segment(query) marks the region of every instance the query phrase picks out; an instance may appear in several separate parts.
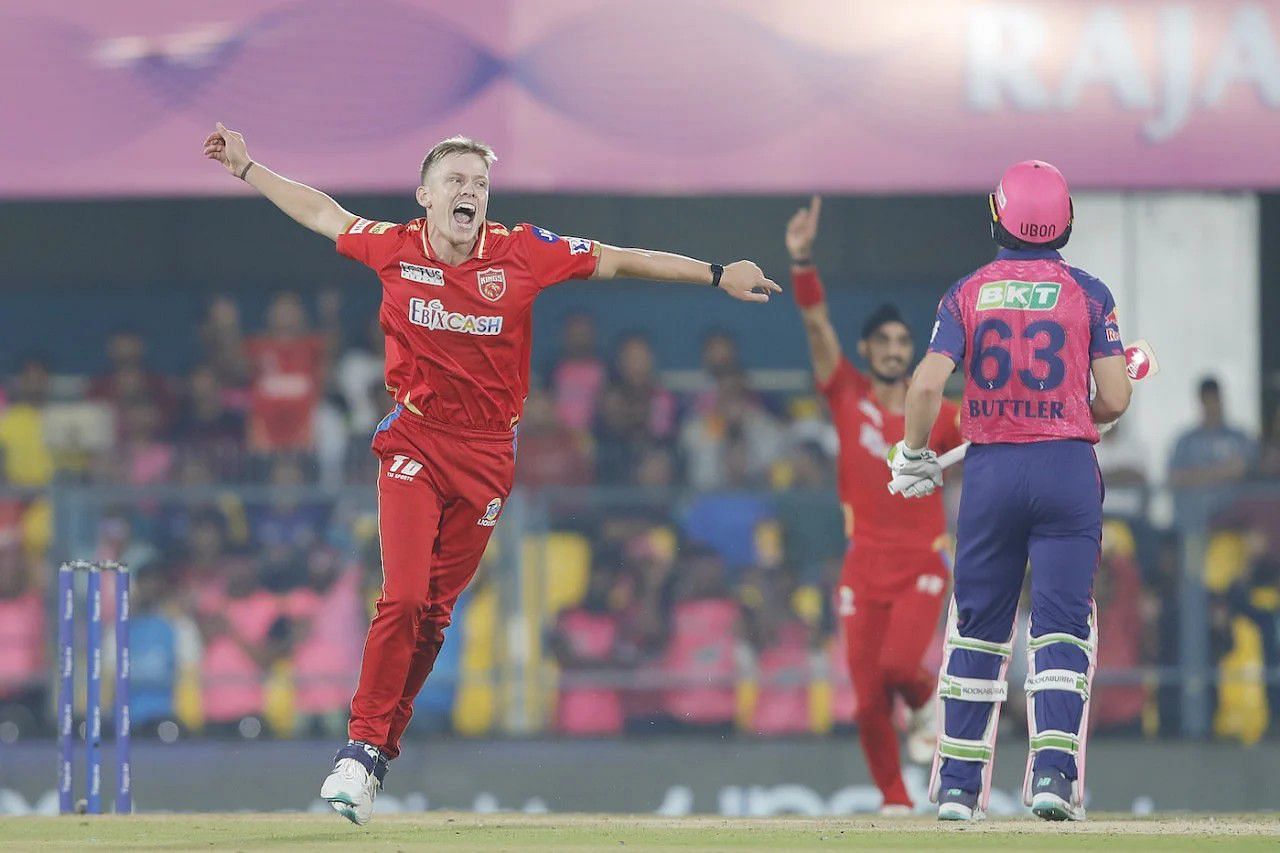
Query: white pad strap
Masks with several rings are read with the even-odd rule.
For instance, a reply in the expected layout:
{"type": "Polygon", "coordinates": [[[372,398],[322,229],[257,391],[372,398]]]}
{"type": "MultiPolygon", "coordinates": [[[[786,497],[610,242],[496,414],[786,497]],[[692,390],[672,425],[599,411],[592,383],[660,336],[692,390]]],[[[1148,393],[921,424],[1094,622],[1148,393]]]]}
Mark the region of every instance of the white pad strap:
{"type": "Polygon", "coordinates": [[[950,675],[943,672],[939,678],[938,695],[944,699],[975,702],[1004,702],[1007,698],[1008,686],[1006,681],[1001,680],[970,678],[950,675]]]}
{"type": "Polygon", "coordinates": [[[994,745],[985,740],[972,740],[949,737],[943,734],[938,740],[938,752],[941,757],[964,761],[990,762],[993,756],[994,745]]]}
{"type": "Polygon", "coordinates": [[[1008,659],[1012,654],[1012,642],[1004,643],[996,643],[973,638],[964,637],[953,631],[947,638],[947,644],[952,650],[959,649],[984,653],[1008,659]]]}
{"type": "Polygon", "coordinates": [[[1075,646],[1083,650],[1091,663],[1094,658],[1095,649],[1092,639],[1083,639],[1067,633],[1050,633],[1035,637],[1029,637],[1028,644],[1028,651],[1033,654],[1037,651],[1050,645],[1061,643],[1075,646]]]}
{"type": "Polygon", "coordinates": [[[1059,669],[1053,669],[1027,675],[1024,685],[1025,694],[1031,695],[1046,690],[1055,690],[1073,692],[1087,700],[1089,696],[1089,679],[1088,674],[1071,670],[1059,669]]]}
{"type": "Polygon", "coordinates": [[[1070,753],[1074,755],[1080,751],[1080,739],[1078,734],[1059,730],[1044,730],[1030,737],[1030,745],[1032,754],[1044,749],[1052,749],[1070,753]]]}

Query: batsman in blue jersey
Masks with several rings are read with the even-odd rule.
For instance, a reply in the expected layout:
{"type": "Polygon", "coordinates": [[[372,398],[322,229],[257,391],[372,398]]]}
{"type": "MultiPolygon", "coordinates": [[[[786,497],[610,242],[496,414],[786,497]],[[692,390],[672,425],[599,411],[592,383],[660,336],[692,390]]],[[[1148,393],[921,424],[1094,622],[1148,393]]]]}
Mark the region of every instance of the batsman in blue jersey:
{"type": "Polygon", "coordinates": [[[1026,686],[1030,748],[1023,798],[1042,819],[1083,819],[1084,763],[1089,694],[1098,644],[1092,584],[1100,556],[1103,488],[1093,446],[1099,438],[1098,425],[1116,420],[1128,406],[1131,391],[1112,295],[1101,281],[1066,263],[1058,252],[1071,236],[1072,206],[1066,181],[1055,167],[1037,160],[1011,166],[991,196],[992,236],[1001,247],[996,259],[958,282],[942,299],[928,353],[916,371],[907,395],[905,439],[890,453],[894,475],[918,478],[902,492],[909,497],[928,494],[941,483],[939,464],[925,442],[939,410],[943,384],[958,365],[966,374],[961,430],[970,442],[958,521],[953,600],[939,686],[941,728],[930,791],[941,820],[981,819],[987,809],[999,707],[1007,697],[1006,673],[1012,649],[1016,608],[1029,561],[1031,569],[1031,612],[1026,686]]]}

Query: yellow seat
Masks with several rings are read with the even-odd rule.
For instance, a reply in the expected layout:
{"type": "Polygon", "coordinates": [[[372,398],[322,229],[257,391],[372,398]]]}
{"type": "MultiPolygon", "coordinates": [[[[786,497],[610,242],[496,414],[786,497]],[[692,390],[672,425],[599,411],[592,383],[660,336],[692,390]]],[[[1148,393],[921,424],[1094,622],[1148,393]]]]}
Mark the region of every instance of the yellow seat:
{"type": "Polygon", "coordinates": [[[498,707],[496,685],[496,646],[498,627],[498,600],[497,591],[493,584],[484,584],[475,589],[464,612],[464,617],[454,628],[462,645],[459,667],[459,682],[455,693],[452,717],[454,730],[461,735],[476,736],[487,734],[494,728],[498,707]]]}
{"type": "Polygon", "coordinates": [[[264,686],[264,718],[273,733],[279,737],[291,737],[295,734],[297,725],[296,693],[293,666],[291,661],[282,659],[274,662],[266,675],[264,686]]]}
{"type": "Polygon", "coordinates": [[[1223,593],[1242,575],[1248,562],[1247,544],[1244,537],[1235,532],[1220,532],[1213,535],[1208,544],[1205,556],[1205,586],[1210,592],[1223,593]]]}
{"type": "Polygon", "coordinates": [[[522,579],[526,597],[526,614],[552,617],[564,608],[577,605],[585,597],[589,579],[591,555],[590,544],[586,537],[570,532],[553,532],[542,536],[529,536],[523,543],[522,579]]]}
{"type": "Polygon", "coordinates": [[[1219,702],[1214,721],[1214,731],[1218,736],[1237,738],[1246,745],[1257,743],[1267,729],[1269,718],[1264,679],[1265,671],[1261,635],[1255,623],[1247,618],[1237,616],[1232,621],[1233,648],[1220,662],[1219,702]]]}

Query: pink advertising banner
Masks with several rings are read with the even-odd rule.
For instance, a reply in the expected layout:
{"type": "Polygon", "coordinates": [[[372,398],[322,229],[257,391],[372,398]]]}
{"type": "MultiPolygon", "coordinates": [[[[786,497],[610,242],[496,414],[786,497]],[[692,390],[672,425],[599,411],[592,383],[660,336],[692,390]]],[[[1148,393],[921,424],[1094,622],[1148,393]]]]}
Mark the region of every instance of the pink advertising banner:
{"type": "Polygon", "coordinates": [[[216,3],[122,0],[107,3],[7,0],[0,8],[0,196],[13,198],[237,193],[244,190],[200,156],[200,142],[218,119],[243,132],[254,157],[286,174],[331,190],[398,190],[412,187],[424,149],[443,136],[463,131],[491,142],[501,155],[493,176],[499,189],[649,192],[966,191],[989,187],[1007,162],[1036,156],[1058,163],[1077,187],[1280,188],[1280,0],[1064,0],[990,3],[973,0],[468,0],[220,0],[216,3]]]}

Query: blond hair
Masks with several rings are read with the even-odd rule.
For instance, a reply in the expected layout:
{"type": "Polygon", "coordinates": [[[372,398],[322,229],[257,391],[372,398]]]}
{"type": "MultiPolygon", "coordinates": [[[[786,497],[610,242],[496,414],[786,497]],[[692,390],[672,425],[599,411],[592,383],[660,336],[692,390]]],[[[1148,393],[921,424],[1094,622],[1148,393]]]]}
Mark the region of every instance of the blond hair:
{"type": "Polygon", "coordinates": [[[487,167],[491,167],[497,159],[497,155],[489,145],[473,138],[461,135],[455,135],[439,142],[428,152],[421,164],[420,175],[421,182],[425,185],[426,175],[430,168],[445,157],[454,154],[469,153],[478,155],[484,159],[487,167]]]}

